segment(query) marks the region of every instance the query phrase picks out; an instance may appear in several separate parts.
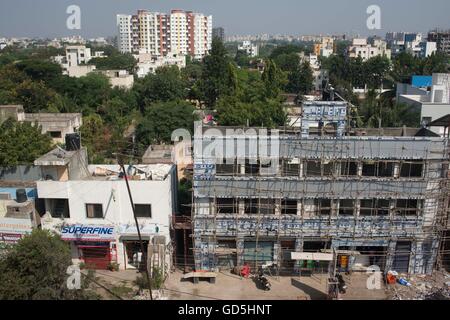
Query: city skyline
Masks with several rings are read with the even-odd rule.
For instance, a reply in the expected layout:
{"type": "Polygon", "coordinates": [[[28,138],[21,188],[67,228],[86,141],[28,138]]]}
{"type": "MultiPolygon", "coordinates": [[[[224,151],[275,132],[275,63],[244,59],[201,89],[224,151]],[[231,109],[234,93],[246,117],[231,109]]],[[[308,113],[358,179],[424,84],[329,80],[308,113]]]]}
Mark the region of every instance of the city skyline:
{"type": "Polygon", "coordinates": [[[382,35],[390,31],[426,32],[435,28],[450,28],[448,17],[450,3],[445,0],[436,0],[425,2],[421,0],[400,0],[395,2],[384,0],[365,0],[359,1],[349,0],[339,1],[323,0],[312,3],[301,1],[284,0],[273,3],[250,0],[243,2],[232,0],[225,3],[217,0],[204,1],[196,0],[181,1],[177,0],[155,1],[132,0],[125,3],[114,0],[98,0],[94,1],[82,0],[42,0],[38,3],[31,0],[5,0],[0,3],[0,36],[17,37],[49,38],[76,35],[80,35],[86,38],[116,36],[116,14],[130,14],[139,9],[144,9],[166,13],[173,9],[181,9],[213,15],[213,27],[224,26],[226,35],[284,34],[289,35],[336,34],[382,35]],[[67,30],[66,21],[69,16],[66,12],[67,6],[76,4],[81,7],[81,30],[67,30]],[[367,30],[366,21],[369,16],[366,12],[367,7],[374,4],[381,7],[381,30],[367,30]]]}

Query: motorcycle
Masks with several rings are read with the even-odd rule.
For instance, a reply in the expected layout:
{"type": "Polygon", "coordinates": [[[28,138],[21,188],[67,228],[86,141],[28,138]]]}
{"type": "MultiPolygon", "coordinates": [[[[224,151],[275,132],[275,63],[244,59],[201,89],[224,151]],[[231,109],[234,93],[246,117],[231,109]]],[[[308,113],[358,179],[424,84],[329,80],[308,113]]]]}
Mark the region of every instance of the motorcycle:
{"type": "Polygon", "coordinates": [[[347,289],[347,286],[344,279],[343,278],[341,274],[337,274],[336,277],[338,281],[338,288],[340,293],[345,294],[347,289]]]}
{"type": "Polygon", "coordinates": [[[271,289],[271,285],[267,277],[265,276],[264,275],[262,271],[259,271],[257,278],[257,282],[258,280],[260,284],[263,289],[263,290],[268,291],[271,289]]]}

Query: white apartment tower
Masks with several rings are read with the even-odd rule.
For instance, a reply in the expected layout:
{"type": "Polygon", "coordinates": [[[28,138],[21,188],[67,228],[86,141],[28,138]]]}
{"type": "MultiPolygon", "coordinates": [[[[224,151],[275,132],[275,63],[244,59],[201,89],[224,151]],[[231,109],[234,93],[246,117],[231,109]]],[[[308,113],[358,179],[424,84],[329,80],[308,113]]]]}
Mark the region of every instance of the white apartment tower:
{"type": "Polygon", "coordinates": [[[147,53],[157,56],[165,56],[171,53],[182,55],[190,55],[197,59],[201,59],[211,49],[212,35],[212,16],[206,16],[202,14],[188,11],[178,10],[172,10],[171,14],[166,14],[144,10],[139,10],[136,15],[117,15],[118,39],[118,48],[123,53],[147,53]]]}

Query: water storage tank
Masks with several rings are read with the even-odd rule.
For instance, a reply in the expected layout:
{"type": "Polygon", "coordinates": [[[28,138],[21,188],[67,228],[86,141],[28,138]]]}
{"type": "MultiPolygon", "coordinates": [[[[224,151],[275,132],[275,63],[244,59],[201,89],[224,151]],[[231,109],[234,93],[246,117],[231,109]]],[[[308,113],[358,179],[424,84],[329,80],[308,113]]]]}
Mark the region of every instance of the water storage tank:
{"type": "Polygon", "coordinates": [[[70,134],[66,134],[65,138],[66,150],[69,151],[75,151],[80,150],[81,146],[81,144],[80,135],[77,133],[72,133],[70,134]]]}
{"type": "Polygon", "coordinates": [[[19,203],[23,203],[27,201],[28,199],[25,189],[17,189],[16,192],[16,201],[19,203]]]}

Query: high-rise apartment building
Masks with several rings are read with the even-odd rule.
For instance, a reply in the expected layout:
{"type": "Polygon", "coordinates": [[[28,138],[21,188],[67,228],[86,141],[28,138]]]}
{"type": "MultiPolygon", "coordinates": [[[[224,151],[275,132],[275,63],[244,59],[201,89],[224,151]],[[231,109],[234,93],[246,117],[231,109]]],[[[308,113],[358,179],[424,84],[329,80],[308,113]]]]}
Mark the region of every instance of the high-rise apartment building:
{"type": "Polygon", "coordinates": [[[437,43],[437,51],[440,52],[447,54],[450,54],[450,30],[444,31],[439,30],[435,30],[428,33],[428,41],[437,43]]]}
{"type": "Polygon", "coordinates": [[[170,53],[185,55],[190,55],[197,59],[201,59],[211,49],[212,35],[212,16],[206,16],[200,13],[194,13],[190,11],[185,11],[176,9],[169,14],[139,10],[136,15],[117,15],[118,39],[118,47],[121,52],[126,53],[135,53],[140,52],[149,53],[156,56],[165,56],[170,53]]]}

